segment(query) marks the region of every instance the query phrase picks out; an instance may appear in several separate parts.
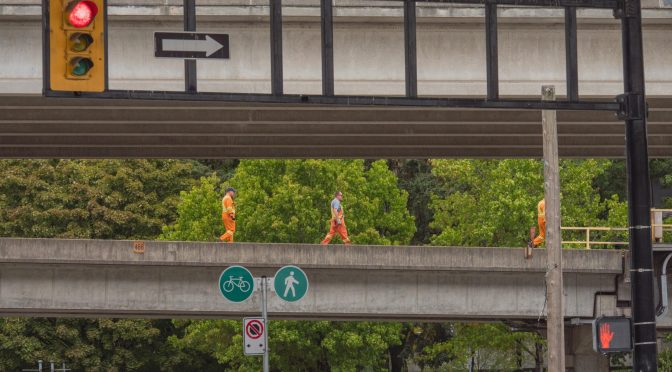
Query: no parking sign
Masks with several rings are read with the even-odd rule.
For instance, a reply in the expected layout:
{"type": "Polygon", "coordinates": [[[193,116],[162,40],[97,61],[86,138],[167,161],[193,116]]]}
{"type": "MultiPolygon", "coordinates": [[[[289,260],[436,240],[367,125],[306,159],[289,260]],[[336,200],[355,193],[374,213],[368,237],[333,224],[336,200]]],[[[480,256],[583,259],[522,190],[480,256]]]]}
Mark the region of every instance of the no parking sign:
{"type": "Polygon", "coordinates": [[[247,317],[243,319],[244,352],[245,355],[260,355],[264,354],[266,343],[266,326],[263,317],[247,317]]]}

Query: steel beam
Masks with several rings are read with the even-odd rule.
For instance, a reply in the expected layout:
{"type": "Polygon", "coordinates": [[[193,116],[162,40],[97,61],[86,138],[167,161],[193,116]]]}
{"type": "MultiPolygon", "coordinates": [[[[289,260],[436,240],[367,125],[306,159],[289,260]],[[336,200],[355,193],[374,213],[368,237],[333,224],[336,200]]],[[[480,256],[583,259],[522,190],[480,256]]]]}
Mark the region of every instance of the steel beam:
{"type": "MultiPolygon", "coordinates": [[[[185,59],[184,63],[185,69],[185,91],[191,93],[197,93],[197,69],[196,60],[192,59],[185,59]]],[[[195,0],[183,0],[184,24],[184,31],[196,31],[196,9],[195,0]]]]}
{"type": "Polygon", "coordinates": [[[417,69],[416,26],[416,8],[414,0],[408,0],[404,2],[404,34],[405,56],[405,79],[406,97],[417,97],[417,69]]]}
{"type": "Polygon", "coordinates": [[[495,100],[499,98],[498,58],[498,42],[497,19],[497,5],[489,3],[485,7],[486,60],[487,96],[488,100],[495,100]]]}
{"type": "MultiPolygon", "coordinates": [[[[619,0],[416,0],[416,2],[423,3],[437,3],[460,4],[467,4],[478,5],[491,4],[515,6],[547,7],[554,8],[570,7],[589,8],[597,8],[616,9],[619,5],[619,0]]],[[[404,0],[388,0],[391,1],[406,1],[404,0]]],[[[375,1],[389,1],[387,0],[372,0],[375,1]]]]}
{"type": "Polygon", "coordinates": [[[338,96],[257,94],[201,92],[197,95],[171,91],[111,90],[103,93],[83,92],[78,93],[50,91],[46,92],[45,96],[71,98],[78,97],[108,99],[172,100],[187,101],[218,101],[256,103],[341,105],[350,106],[383,106],[463,108],[486,108],[539,110],[543,109],[562,110],[585,110],[608,111],[618,112],[622,105],[615,101],[581,101],[577,102],[512,99],[491,100],[466,98],[443,98],[425,97],[413,98],[393,96],[338,96]]]}
{"type": "Polygon", "coordinates": [[[322,94],[325,96],[334,96],[334,66],[333,43],[333,7],[332,0],[321,0],[321,38],[322,72],[322,94]]]}
{"type": "Polygon", "coordinates": [[[283,95],[283,69],[282,26],[282,0],[269,0],[270,4],[270,35],[271,57],[271,92],[273,96],[279,96],[283,95]]]}
{"type": "Polygon", "coordinates": [[[571,101],[579,101],[578,80],[578,66],[577,43],[577,22],[576,7],[567,7],[565,10],[565,42],[566,64],[567,99],[571,101]]]}

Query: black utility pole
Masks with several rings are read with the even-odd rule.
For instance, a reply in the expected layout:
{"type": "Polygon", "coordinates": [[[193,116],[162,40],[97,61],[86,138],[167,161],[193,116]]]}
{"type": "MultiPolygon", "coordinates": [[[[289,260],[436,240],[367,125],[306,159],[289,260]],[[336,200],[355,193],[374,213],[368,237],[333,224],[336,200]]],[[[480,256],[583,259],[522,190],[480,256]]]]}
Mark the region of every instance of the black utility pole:
{"type": "Polygon", "coordinates": [[[619,97],[622,104],[621,116],[626,122],[626,154],[628,181],[629,239],[631,259],[632,310],[634,339],[633,370],[639,372],[657,371],[656,324],[654,298],[654,275],[653,270],[650,211],[651,203],[647,144],[645,87],[644,72],[641,12],[640,0],[624,0],[622,9],[618,10],[622,23],[623,62],[624,70],[624,87],[625,94],[619,97]]]}

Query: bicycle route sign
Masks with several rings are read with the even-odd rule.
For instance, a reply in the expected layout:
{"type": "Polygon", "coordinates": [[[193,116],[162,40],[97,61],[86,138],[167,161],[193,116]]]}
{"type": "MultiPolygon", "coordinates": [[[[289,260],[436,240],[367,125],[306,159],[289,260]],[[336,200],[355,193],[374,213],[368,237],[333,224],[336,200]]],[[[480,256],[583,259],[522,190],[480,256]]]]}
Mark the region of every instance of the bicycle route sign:
{"type": "Polygon", "coordinates": [[[221,273],[219,280],[219,289],[223,297],[232,302],[237,303],[247,300],[254,293],[254,279],[249,270],[241,266],[230,266],[221,273]]]}
{"type": "Polygon", "coordinates": [[[278,297],[287,302],[294,302],[299,300],[304,297],[308,290],[309,284],[307,276],[303,270],[296,266],[290,265],[280,268],[276,273],[274,279],[274,288],[278,297]]]}

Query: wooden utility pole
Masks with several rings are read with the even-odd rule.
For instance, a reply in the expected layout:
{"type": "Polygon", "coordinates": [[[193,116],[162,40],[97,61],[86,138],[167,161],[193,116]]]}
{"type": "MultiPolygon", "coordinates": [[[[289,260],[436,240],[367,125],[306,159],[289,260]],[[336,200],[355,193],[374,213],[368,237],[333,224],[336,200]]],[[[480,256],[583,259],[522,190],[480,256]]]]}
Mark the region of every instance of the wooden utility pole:
{"type": "MultiPolygon", "coordinates": [[[[562,261],[560,203],[560,191],[557,128],[557,118],[555,110],[542,110],[543,149],[544,161],[544,184],[546,227],[547,267],[546,279],[548,308],[547,317],[548,364],[549,372],[565,372],[564,313],[564,297],[562,261]]],[[[555,100],[555,86],[542,86],[542,100],[555,100]]]]}

